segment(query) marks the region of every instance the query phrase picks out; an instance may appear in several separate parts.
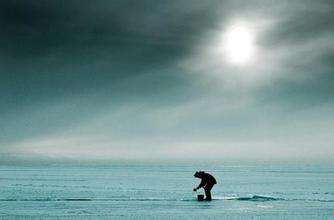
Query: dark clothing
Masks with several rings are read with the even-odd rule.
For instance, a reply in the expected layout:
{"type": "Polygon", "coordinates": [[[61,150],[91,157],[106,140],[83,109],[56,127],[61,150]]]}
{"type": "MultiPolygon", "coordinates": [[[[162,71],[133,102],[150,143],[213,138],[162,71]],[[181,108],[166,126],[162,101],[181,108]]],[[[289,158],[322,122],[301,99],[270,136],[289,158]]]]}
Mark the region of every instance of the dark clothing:
{"type": "Polygon", "coordinates": [[[201,182],[197,188],[199,188],[203,187],[207,184],[213,185],[217,183],[215,179],[211,174],[203,172],[196,172],[194,176],[201,179],[201,182]]]}
{"type": "Polygon", "coordinates": [[[205,200],[210,201],[212,200],[211,193],[211,189],[213,188],[214,184],[207,184],[204,186],[205,196],[206,196],[205,200]]]}
{"type": "Polygon", "coordinates": [[[215,179],[211,174],[200,171],[202,172],[197,172],[193,175],[196,177],[201,179],[201,182],[196,189],[203,187],[206,195],[206,200],[210,201],[211,199],[212,201],[211,194],[211,190],[216,183],[217,183],[215,179]]]}

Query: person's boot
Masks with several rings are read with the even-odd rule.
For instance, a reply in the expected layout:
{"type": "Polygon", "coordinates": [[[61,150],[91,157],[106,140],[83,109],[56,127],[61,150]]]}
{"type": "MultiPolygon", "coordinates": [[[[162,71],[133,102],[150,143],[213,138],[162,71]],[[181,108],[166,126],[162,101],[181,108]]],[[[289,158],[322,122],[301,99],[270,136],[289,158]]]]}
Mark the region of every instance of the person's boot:
{"type": "Polygon", "coordinates": [[[211,201],[212,200],[211,193],[210,191],[205,191],[206,196],[205,200],[207,201],[211,201]]]}

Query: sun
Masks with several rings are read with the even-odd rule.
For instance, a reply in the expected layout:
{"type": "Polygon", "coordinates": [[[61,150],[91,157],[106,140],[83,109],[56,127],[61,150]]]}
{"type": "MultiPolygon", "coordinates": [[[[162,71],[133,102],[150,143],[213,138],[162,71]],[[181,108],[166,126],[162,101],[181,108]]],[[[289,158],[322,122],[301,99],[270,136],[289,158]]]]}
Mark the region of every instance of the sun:
{"type": "Polygon", "coordinates": [[[250,29],[247,28],[243,26],[234,26],[234,27],[226,31],[225,35],[224,36],[224,51],[227,58],[231,63],[235,64],[239,64],[239,65],[248,63],[250,61],[254,54],[254,37],[250,29]]]}

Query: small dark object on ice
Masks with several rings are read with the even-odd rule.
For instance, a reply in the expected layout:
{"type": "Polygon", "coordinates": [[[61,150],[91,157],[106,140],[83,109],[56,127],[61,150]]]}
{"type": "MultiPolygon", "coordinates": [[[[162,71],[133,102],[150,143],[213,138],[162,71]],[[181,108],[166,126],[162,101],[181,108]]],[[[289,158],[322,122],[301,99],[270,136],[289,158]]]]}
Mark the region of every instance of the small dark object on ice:
{"type": "Polygon", "coordinates": [[[198,202],[199,201],[204,201],[204,195],[202,194],[201,194],[197,195],[198,202]]]}

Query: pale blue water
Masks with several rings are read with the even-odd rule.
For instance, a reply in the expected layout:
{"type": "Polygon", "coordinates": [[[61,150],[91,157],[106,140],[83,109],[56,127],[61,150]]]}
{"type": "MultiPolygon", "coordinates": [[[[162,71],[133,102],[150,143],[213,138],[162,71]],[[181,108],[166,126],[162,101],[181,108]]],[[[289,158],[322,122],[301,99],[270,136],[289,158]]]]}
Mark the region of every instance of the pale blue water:
{"type": "Polygon", "coordinates": [[[227,165],[194,167],[189,165],[135,165],[85,166],[53,166],[0,166],[0,218],[5,219],[223,219],[334,219],[334,166],[272,166],[268,165],[246,166],[235,166],[227,165]],[[214,201],[209,202],[198,202],[192,189],[200,181],[192,176],[198,167],[215,175],[218,183],[213,190],[214,201]]]}

